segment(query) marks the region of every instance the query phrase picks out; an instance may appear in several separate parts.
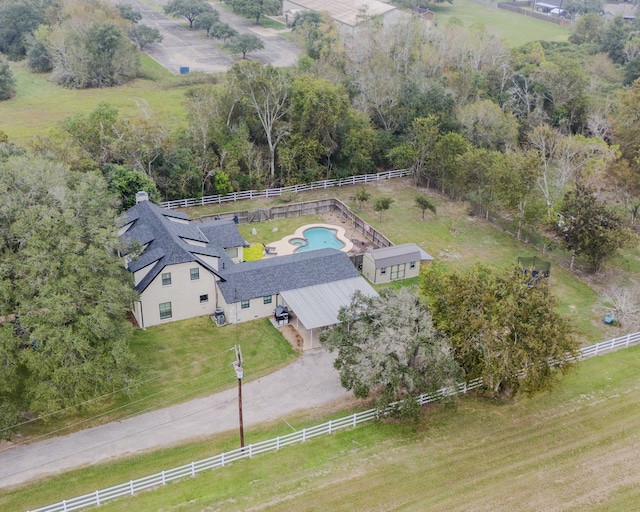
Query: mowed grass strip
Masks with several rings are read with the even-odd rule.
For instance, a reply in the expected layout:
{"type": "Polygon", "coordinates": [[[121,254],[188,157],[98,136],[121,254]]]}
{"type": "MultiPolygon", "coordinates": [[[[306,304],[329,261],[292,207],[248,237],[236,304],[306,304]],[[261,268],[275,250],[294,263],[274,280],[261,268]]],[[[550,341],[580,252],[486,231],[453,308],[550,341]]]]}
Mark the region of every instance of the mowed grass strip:
{"type": "Polygon", "coordinates": [[[456,19],[462,23],[467,28],[475,26],[486,27],[490,32],[495,34],[510,47],[515,48],[533,41],[567,41],[571,30],[563,26],[506,10],[497,8],[497,3],[477,2],[473,0],[456,0],[451,3],[441,3],[430,5],[430,9],[434,11],[436,23],[449,23],[456,19]]]}
{"type": "Polygon", "coordinates": [[[121,393],[87,405],[79,413],[60,418],[53,417],[45,423],[37,423],[26,428],[22,434],[28,437],[44,435],[60,428],[69,427],[63,433],[119,419],[147,411],[157,409],[226,389],[237,384],[237,379],[232,367],[235,354],[229,350],[237,344],[241,345],[244,359],[245,381],[255,380],[294,361],[299,355],[267,319],[263,319],[218,327],[209,317],[205,316],[165,324],[134,332],[131,347],[141,371],[136,380],[137,385],[130,396],[121,393]]]}
{"type": "MultiPolygon", "coordinates": [[[[631,511],[640,499],[640,459],[637,455],[640,433],[637,393],[640,388],[640,346],[584,361],[565,379],[558,390],[532,398],[520,397],[508,404],[477,396],[462,397],[455,406],[439,404],[426,409],[419,424],[381,421],[245,460],[132,497],[102,505],[104,511],[209,510],[322,511],[326,510],[559,511],[602,510],[631,511]]],[[[173,467],[236,447],[237,436],[231,435],[78,471],[0,495],[0,508],[12,511],[33,508],[173,467]]],[[[286,433],[281,422],[277,427],[253,429],[249,433],[250,443],[286,433]]],[[[313,424],[314,417],[286,418],[297,429],[313,424]]],[[[328,420],[321,415],[314,423],[328,420]]]]}

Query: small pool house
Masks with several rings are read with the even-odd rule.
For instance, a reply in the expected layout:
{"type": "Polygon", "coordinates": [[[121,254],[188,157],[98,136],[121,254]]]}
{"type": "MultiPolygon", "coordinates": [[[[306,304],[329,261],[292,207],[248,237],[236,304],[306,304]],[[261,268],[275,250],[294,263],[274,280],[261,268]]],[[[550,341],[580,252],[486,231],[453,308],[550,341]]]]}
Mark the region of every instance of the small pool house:
{"type": "Polygon", "coordinates": [[[363,256],[362,273],[372,284],[382,284],[401,279],[405,279],[419,276],[421,262],[431,261],[434,258],[427,253],[414,243],[407,243],[383,248],[369,250],[363,256]]]}

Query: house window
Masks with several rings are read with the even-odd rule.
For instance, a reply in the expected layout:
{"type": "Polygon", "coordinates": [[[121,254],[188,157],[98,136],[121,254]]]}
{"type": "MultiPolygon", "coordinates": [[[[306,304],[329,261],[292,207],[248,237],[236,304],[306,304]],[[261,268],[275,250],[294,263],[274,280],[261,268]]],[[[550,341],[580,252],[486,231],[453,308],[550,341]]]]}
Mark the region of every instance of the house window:
{"type": "Polygon", "coordinates": [[[382,275],[386,274],[386,271],[387,273],[386,267],[382,267],[380,270],[380,274],[382,275]]]}
{"type": "Polygon", "coordinates": [[[200,303],[207,303],[209,299],[208,296],[208,294],[203,294],[205,295],[200,295],[200,303]]]}
{"type": "Polygon", "coordinates": [[[264,296],[263,299],[263,303],[266,304],[271,304],[272,302],[272,295],[268,295],[270,296],[264,296]]]}
{"type": "Polygon", "coordinates": [[[241,303],[241,309],[246,309],[250,307],[250,301],[248,300],[242,300],[241,303]]]}
{"type": "Polygon", "coordinates": [[[190,271],[190,278],[192,281],[195,280],[199,280],[199,268],[197,267],[195,268],[191,268],[190,271]]]}
{"type": "Polygon", "coordinates": [[[162,273],[162,285],[164,286],[168,286],[172,284],[171,273],[169,272],[165,273],[162,273]]]}
{"type": "Polygon", "coordinates": [[[171,302],[167,302],[163,303],[160,303],[159,305],[160,319],[167,319],[172,317],[172,306],[171,302]]]}
{"type": "Polygon", "coordinates": [[[237,258],[238,256],[238,248],[236,247],[232,247],[230,248],[226,248],[225,251],[227,255],[231,258],[237,258]]]}
{"type": "Polygon", "coordinates": [[[415,268],[416,264],[416,263],[417,262],[414,261],[410,262],[410,268],[413,269],[415,268]]]}

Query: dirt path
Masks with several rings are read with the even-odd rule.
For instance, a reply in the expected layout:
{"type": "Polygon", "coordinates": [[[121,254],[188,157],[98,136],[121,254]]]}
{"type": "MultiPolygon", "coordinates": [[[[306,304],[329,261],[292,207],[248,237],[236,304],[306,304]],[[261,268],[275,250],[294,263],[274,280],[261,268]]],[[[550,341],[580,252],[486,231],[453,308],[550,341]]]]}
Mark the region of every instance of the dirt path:
{"type": "MultiPolygon", "coordinates": [[[[142,452],[148,451],[239,428],[236,388],[160,410],[67,435],[27,445],[9,446],[0,452],[0,488],[7,488],[72,469],[142,452]]],[[[333,367],[334,356],[321,349],[308,350],[294,363],[270,375],[243,385],[243,418],[246,426],[279,419],[297,410],[319,407],[350,396],[340,385],[338,374],[333,367]]]]}

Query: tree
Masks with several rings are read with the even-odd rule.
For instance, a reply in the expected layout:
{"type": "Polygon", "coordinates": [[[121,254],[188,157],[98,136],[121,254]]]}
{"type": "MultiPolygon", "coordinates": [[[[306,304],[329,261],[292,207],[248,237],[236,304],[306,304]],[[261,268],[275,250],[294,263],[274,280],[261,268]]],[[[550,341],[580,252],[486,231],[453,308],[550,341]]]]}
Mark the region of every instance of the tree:
{"type": "Polygon", "coordinates": [[[436,214],[436,208],[426,195],[420,195],[415,198],[415,203],[417,207],[421,210],[422,214],[422,219],[426,218],[425,217],[425,212],[428,208],[433,214],[436,214]]]}
{"type": "Polygon", "coordinates": [[[141,51],[143,51],[146,45],[162,42],[163,38],[158,29],[142,24],[138,25],[136,24],[131,29],[129,33],[129,38],[138,45],[141,51]]]}
{"type": "Polygon", "coordinates": [[[266,137],[270,156],[269,165],[271,180],[275,180],[275,153],[278,145],[286,134],[288,127],[286,123],[288,111],[288,100],[290,92],[290,78],[287,72],[269,66],[263,66],[259,63],[242,61],[235,64],[229,71],[227,75],[231,87],[239,97],[243,98],[248,106],[257,116],[266,137]]]}
{"type": "MultiPolygon", "coordinates": [[[[125,22],[112,12],[116,9],[108,4],[103,6],[103,11],[96,10],[91,18],[89,13],[85,13],[86,19],[80,16],[74,17],[69,13],[60,24],[53,27],[47,38],[47,46],[53,67],[52,76],[56,82],[66,87],[75,88],[109,87],[119,85],[138,76],[139,68],[138,51],[131,43],[127,36],[130,24],[125,22]],[[102,20],[114,14],[115,19],[102,20]]],[[[101,4],[91,3],[92,9],[97,9],[101,4]]],[[[78,7],[88,9],[87,5],[78,7]]]]}
{"type": "Polygon", "coordinates": [[[604,18],[598,13],[588,13],[581,16],[577,19],[573,29],[573,33],[569,37],[569,41],[575,44],[581,44],[586,43],[599,44],[604,26],[604,18]]]}
{"type": "Polygon", "coordinates": [[[371,198],[371,194],[363,187],[361,187],[361,188],[357,190],[354,196],[355,201],[359,208],[363,208],[361,207],[371,198]]]}
{"type": "Polygon", "coordinates": [[[229,0],[229,4],[233,8],[234,12],[251,19],[255,19],[255,23],[258,24],[260,19],[263,15],[276,15],[280,11],[281,5],[278,0],[229,0]]]}
{"type": "Polygon", "coordinates": [[[292,83],[290,101],[291,132],[305,139],[316,141],[321,152],[317,158],[323,157],[326,169],[330,171],[332,164],[331,157],[339,149],[339,131],[343,124],[349,110],[349,97],[344,86],[334,84],[325,79],[313,77],[312,75],[304,75],[295,79],[292,83]]]}
{"type": "Polygon", "coordinates": [[[509,397],[521,391],[529,395],[552,388],[558,382],[559,374],[565,373],[573,364],[578,352],[578,344],[573,336],[571,323],[556,312],[556,302],[550,291],[548,280],[544,279],[532,286],[521,267],[497,273],[479,265],[468,271],[446,273],[440,265],[432,265],[422,275],[421,290],[433,317],[434,326],[449,337],[456,362],[463,368],[467,379],[482,378],[485,387],[494,393],[509,397]]]}
{"type": "Polygon", "coordinates": [[[50,72],[53,68],[53,64],[51,60],[51,56],[47,44],[47,39],[50,33],[50,29],[46,26],[42,26],[34,32],[33,36],[28,39],[27,50],[27,63],[30,70],[41,73],[50,72]]]}
{"type": "Polygon", "coordinates": [[[0,325],[0,360],[3,364],[0,380],[0,401],[31,415],[54,412],[130,385],[135,374],[135,363],[127,344],[133,331],[125,317],[136,297],[132,281],[116,252],[118,242],[115,221],[114,197],[108,193],[105,181],[99,173],[76,173],[50,161],[31,157],[12,157],[0,163],[0,200],[3,206],[0,216],[0,258],[3,278],[0,284],[0,314],[9,320],[0,325]],[[8,374],[11,380],[8,384],[4,376],[8,374]]]}
{"type": "Polygon", "coordinates": [[[94,110],[87,115],[78,114],[63,121],[62,128],[82,151],[86,155],[98,164],[112,162],[114,153],[114,145],[117,139],[118,127],[120,123],[118,110],[114,107],[105,103],[100,103],[94,110]]]}
{"type": "Polygon", "coordinates": [[[183,17],[189,21],[189,27],[191,30],[194,26],[194,23],[197,18],[204,13],[213,11],[213,8],[204,0],[170,0],[164,7],[164,12],[170,16],[183,17]]]}
{"type": "MultiPolygon", "coordinates": [[[[582,185],[578,185],[575,190],[570,191],[565,194],[563,205],[559,213],[555,228],[567,250],[571,251],[573,256],[584,256],[588,263],[590,272],[598,272],[605,261],[615,255],[618,250],[630,244],[635,238],[631,231],[617,213],[608,209],[604,204],[597,200],[594,191],[582,185]]],[[[572,257],[571,268],[573,268],[574,258],[572,257]]]]}
{"type": "Polygon", "coordinates": [[[612,61],[619,64],[625,64],[625,46],[631,30],[630,26],[626,23],[621,15],[618,15],[604,25],[601,35],[599,50],[608,54],[612,61]]]}
{"type": "Polygon", "coordinates": [[[206,31],[206,37],[210,36],[211,29],[217,24],[220,24],[219,19],[219,15],[218,11],[213,10],[209,12],[205,12],[199,15],[195,20],[194,24],[194,28],[198,29],[202,29],[206,31]]]}
{"type": "Polygon", "coordinates": [[[211,37],[222,40],[226,44],[228,44],[228,41],[232,39],[238,35],[238,32],[226,23],[222,23],[218,22],[211,27],[210,32],[211,37]]]}
{"type": "Polygon", "coordinates": [[[16,86],[16,82],[11,69],[9,65],[0,58],[0,101],[8,100],[14,96],[16,86]]]}
{"type": "Polygon", "coordinates": [[[461,126],[461,132],[468,141],[478,147],[503,151],[516,146],[518,134],[518,124],[513,115],[503,112],[499,105],[490,100],[481,100],[458,108],[456,117],[461,126]]]}
{"type": "Polygon", "coordinates": [[[240,34],[231,39],[229,46],[233,53],[241,53],[243,59],[246,59],[246,53],[265,48],[264,44],[260,38],[252,34],[240,34]]]}
{"type": "Polygon", "coordinates": [[[375,394],[378,408],[384,411],[392,402],[403,401],[406,410],[411,410],[411,401],[420,393],[437,390],[455,383],[461,374],[451,355],[450,348],[445,338],[433,326],[430,313],[424,306],[414,290],[403,288],[399,290],[383,289],[378,297],[368,297],[359,292],[354,295],[349,306],[340,308],[339,323],[320,334],[322,344],[337,355],[334,365],[339,372],[342,385],[345,389],[353,391],[356,397],[363,399],[375,394]]]}
{"type": "Polygon", "coordinates": [[[391,197],[381,197],[374,200],[374,209],[379,215],[380,221],[382,221],[382,214],[389,209],[391,205],[394,201],[391,197]]]}
{"type": "Polygon", "coordinates": [[[139,23],[142,19],[142,14],[138,11],[128,4],[115,4],[118,9],[122,18],[127,20],[134,24],[139,23]]]}
{"type": "Polygon", "coordinates": [[[107,164],[104,169],[104,173],[108,183],[109,190],[120,199],[121,205],[120,209],[124,211],[130,208],[136,204],[136,198],[135,196],[138,191],[144,191],[148,193],[150,200],[157,203],[160,199],[160,195],[156,187],[154,180],[145,174],[130,167],[122,165],[107,164]]]}
{"type": "Polygon", "coordinates": [[[5,53],[10,59],[20,59],[26,55],[27,47],[26,48],[27,39],[39,25],[45,22],[45,9],[52,3],[47,0],[42,1],[34,0],[12,0],[8,1],[0,2],[0,53],[5,53]]]}
{"type": "Polygon", "coordinates": [[[497,199],[502,207],[514,216],[517,222],[516,233],[517,240],[521,240],[522,229],[535,227],[544,215],[544,203],[537,184],[541,171],[540,160],[534,151],[527,153],[510,151],[499,161],[500,165],[496,166],[494,170],[493,185],[497,199]]]}

